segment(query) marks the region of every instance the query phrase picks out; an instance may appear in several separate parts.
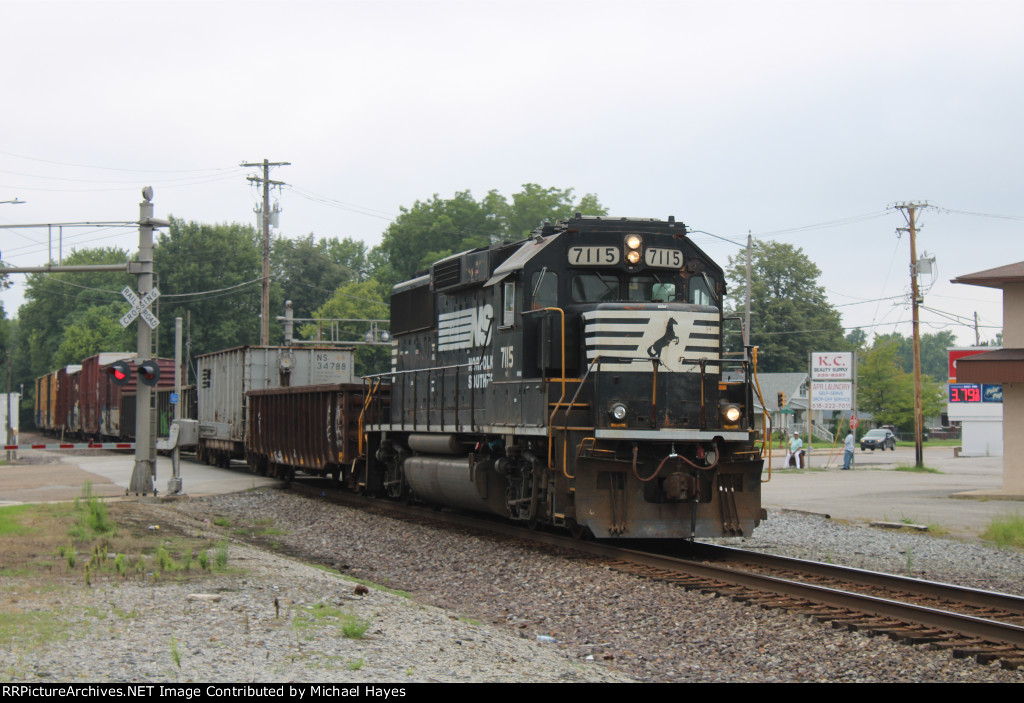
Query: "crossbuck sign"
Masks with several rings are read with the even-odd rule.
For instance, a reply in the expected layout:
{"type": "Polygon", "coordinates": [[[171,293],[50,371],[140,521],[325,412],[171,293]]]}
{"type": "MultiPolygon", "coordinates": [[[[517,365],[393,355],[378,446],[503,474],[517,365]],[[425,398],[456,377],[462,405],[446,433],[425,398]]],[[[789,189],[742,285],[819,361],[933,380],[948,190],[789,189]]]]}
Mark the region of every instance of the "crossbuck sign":
{"type": "Polygon", "coordinates": [[[124,329],[137,317],[141,316],[151,329],[155,329],[159,322],[157,318],[150,312],[148,308],[160,295],[159,290],[155,287],[140,299],[136,293],[127,285],[122,291],[123,297],[127,300],[132,307],[120,320],[120,323],[124,329]]]}

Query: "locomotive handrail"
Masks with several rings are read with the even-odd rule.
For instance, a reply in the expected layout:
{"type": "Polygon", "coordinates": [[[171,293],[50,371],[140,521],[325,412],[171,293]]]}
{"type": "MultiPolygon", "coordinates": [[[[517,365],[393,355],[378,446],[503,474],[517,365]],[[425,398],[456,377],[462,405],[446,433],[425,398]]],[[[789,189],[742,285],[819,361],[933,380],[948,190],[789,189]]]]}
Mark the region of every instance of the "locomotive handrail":
{"type": "Polygon", "coordinates": [[[364,420],[366,412],[373,400],[381,384],[381,380],[377,379],[375,386],[371,381],[370,377],[364,377],[366,384],[370,389],[366,396],[359,418],[358,425],[358,456],[362,457],[364,454],[364,432],[365,424],[364,420]]]}
{"type": "Polygon", "coordinates": [[[750,372],[753,378],[754,386],[761,404],[762,410],[762,456],[767,448],[768,465],[768,477],[766,480],[762,479],[762,483],[771,481],[772,466],[771,433],[771,421],[770,414],[767,409],[760,387],[757,375],[757,359],[759,347],[753,346],[751,352],[751,365],[750,372]]]}
{"type": "MultiPolygon", "coordinates": [[[[456,394],[460,385],[458,381],[459,369],[484,369],[482,362],[470,362],[462,364],[453,364],[413,369],[395,370],[378,374],[372,374],[364,376],[365,381],[377,379],[378,383],[384,378],[414,374],[426,373],[429,387],[430,373],[435,372],[441,372],[442,385],[441,404],[441,426],[444,426],[444,379],[448,377],[447,371],[455,370],[456,379],[456,394]]],[[[475,408],[475,393],[470,392],[470,429],[474,431],[476,427],[475,408]]],[[[428,391],[427,396],[428,405],[426,409],[426,430],[430,425],[430,394],[428,391]]],[[[414,430],[418,425],[415,415],[416,396],[413,400],[413,420],[414,430]]],[[[405,384],[401,383],[401,406],[404,407],[405,384]]],[[[455,414],[455,425],[458,425],[458,399],[456,395],[455,414]]],[[[405,413],[401,415],[401,428],[405,430],[405,413]]],[[[416,389],[414,383],[414,394],[416,389]]]]}
{"type": "MultiPolygon", "coordinates": [[[[569,414],[590,373],[594,366],[600,363],[601,358],[598,354],[588,367],[584,375],[580,380],[576,392],[571,400],[565,410],[565,421],[567,426],[569,414]]],[[[552,440],[551,433],[554,427],[554,417],[561,405],[561,401],[559,401],[552,413],[549,420],[548,443],[548,464],[551,465],[552,440]]],[[[564,435],[563,440],[563,474],[567,478],[574,480],[575,476],[570,476],[567,471],[568,466],[567,455],[567,442],[568,426],[563,428],[564,435]]]]}

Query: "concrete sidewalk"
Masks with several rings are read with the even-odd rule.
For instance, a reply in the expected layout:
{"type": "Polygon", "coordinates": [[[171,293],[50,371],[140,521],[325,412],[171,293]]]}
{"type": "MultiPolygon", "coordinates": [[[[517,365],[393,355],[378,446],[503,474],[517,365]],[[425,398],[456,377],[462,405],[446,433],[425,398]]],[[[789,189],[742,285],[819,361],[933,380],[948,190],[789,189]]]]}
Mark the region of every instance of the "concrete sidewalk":
{"type": "Polygon", "coordinates": [[[855,469],[842,471],[842,452],[831,453],[828,449],[814,449],[810,458],[811,468],[799,471],[781,469],[786,453],[775,450],[771,462],[775,468],[770,481],[762,485],[762,503],[769,508],[798,510],[828,515],[834,518],[853,522],[890,521],[897,522],[905,520],[940,527],[954,537],[976,538],[994,518],[1010,513],[1024,516],[1024,496],[1006,496],[1002,494],[1002,457],[953,457],[953,447],[926,447],[924,453],[924,465],[941,473],[923,473],[895,470],[899,467],[914,466],[914,448],[898,448],[894,451],[855,451],[855,469]]]}
{"type": "MultiPolygon", "coordinates": [[[[134,466],[134,456],[97,450],[94,454],[83,452],[77,455],[60,455],[61,463],[31,463],[0,466],[0,505],[34,502],[46,502],[70,500],[82,495],[86,483],[90,483],[92,494],[113,498],[126,498],[134,466]]],[[[237,492],[260,486],[279,485],[280,481],[249,473],[242,464],[231,470],[208,466],[182,458],[181,465],[182,492],[188,495],[202,495],[237,492]]],[[[159,497],[165,495],[168,482],[172,475],[172,463],[169,457],[158,456],[156,479],[153,483],[159,497]]],[[[39,450],[21,450],[19,456],[30,461],[45,458],[45,454],[55,454],[39,450]]]]}

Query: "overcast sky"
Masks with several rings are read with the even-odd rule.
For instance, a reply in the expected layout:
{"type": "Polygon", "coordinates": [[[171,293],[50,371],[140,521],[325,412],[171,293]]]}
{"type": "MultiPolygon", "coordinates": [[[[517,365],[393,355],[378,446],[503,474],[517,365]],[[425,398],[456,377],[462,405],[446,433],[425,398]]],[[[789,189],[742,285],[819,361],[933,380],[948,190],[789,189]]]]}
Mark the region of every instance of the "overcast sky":
{"type": "MultiPolygon", "coordinates": [[[[0,201],[18,198],[26,204],[0,204],[0,224],[137,220],[141,187],[153,185],[156,217],[255,224],[257,194],[240,162],[288,161],[270,176],[289,185],[274,196],[282,208],[280,235],[356,238],[374,246],[401,206],[466,189],[479,199],[491,188],[510,196],[525,182],[596,193],[613,215],[667,217],[739,243],[750,233],[800,246],[822,271],[821,281],[848,328],[909,334],[909,244],[896,203],[925,200],[937,208],[921,211],[918,251],[936,255],[937,272],[925,298],[922,332],[952,329],[962,344],[973,344],[976,311],[983,341],[1002,329],[1000,291],[948,283],[950,278],[1022,260],[1019,232],[1024,228],[1024,41],[1024,2],[965,1],[557,2],[478,0],[471,2],[332,1],[68,2],[0,0],[0,55],[3,67],[0,142],[0,201]]],[[[10,265],[37,265],[47,260],[47,229],[0,230],[0,256],[10,265]]],[[[138,246],[136,229],[64,228],[64,247],[138,246]]],[[[737,245],[697,233],[693,239],[722,262],[741,251],[737,245]]],[[[22,301],[21,275],[1,298],[9,317],[22,301]]]]}

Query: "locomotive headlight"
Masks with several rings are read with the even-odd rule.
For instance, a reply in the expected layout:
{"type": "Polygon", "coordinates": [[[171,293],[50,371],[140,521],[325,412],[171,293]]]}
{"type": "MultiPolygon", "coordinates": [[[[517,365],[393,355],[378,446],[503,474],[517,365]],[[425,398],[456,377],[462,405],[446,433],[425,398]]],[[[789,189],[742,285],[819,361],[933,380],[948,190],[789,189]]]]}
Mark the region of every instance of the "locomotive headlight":
{"type": "Polygon", "coordinates": [[[622,403],[615,403],[610,409],[610,414],[614,420],[621,422],[626,418],[627,410],[626,406],[622,403]]]}
{"type": "Polygon", "coordinates": [[[740,420],[741,414],[741,410],[739,406],[735,404],[723,404],[720,409],[721,415],[726,424],[736,424],[740,420]]]}
{"type": "Polygon", "coordinates": [[[625,256],[628,263],[634,265],[639,263],[641,259],[641,254],[640,249],[642,242],[642,238],[636,234],[631,234],[626,237],[625,242],[626,251],[625,256]]]}

